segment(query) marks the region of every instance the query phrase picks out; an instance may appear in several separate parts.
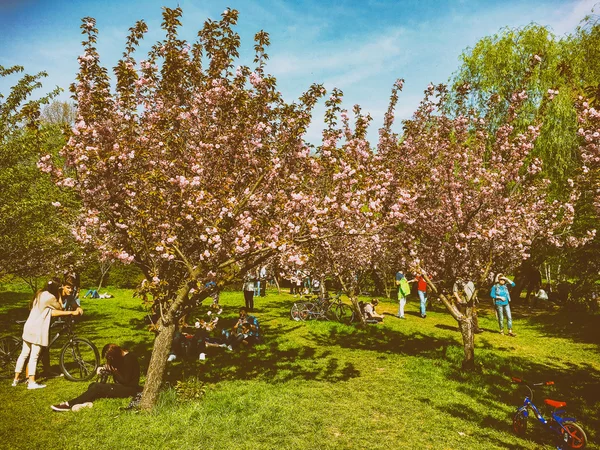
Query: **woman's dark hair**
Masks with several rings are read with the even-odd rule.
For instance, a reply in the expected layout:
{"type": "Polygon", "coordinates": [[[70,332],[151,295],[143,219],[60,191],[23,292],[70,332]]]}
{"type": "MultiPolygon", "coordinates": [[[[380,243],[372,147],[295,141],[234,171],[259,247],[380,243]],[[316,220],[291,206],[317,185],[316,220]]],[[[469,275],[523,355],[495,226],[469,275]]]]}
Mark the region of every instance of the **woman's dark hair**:
{"type": "Polygon", "coordinates": [[[60,292],[61,284],[56,278],[50,280],[45,284],[43,288],[39,289],[34,295],[29,304],[29,309],[31,309],[41,293],[45,291],[48,292],[58,299],[60,298],[60,292]]]}
{"type": "Polygon", "coordinates": [[[105,357],[107,362],[110,366],[118,368],[122,366],[123,357],[122,352],[123,352],[122,348],[115,344],[107,344],[103,347],[102,352],[102,357],[105,357]]]}
{"type": "Polygon", "coordinates": [[[46,284],[42,290],[42,291],[46,291],[50,293],[58,299],[60,295],[60,291],[61,285],[58,279],[50,279],[46,284]]]}

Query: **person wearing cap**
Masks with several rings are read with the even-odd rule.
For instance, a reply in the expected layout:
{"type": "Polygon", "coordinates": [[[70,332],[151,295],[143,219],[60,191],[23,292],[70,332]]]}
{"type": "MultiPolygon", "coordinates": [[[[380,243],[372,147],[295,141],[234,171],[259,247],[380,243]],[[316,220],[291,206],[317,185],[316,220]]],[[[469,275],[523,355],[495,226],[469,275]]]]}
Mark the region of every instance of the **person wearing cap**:
{"type": "Polygon", "coordinates": [[[420,314],[421,318],[426,319],[427,291],[427,283],[423,275],[423,271],[421,269],[417,269],[416,275],[415,275],[414,279],[410,280],[409,283],[417,282],[417,291],[419,296],[420,302],[420,314]]]}
{"type": "Polygon", "coordinates": [[[402,272],[396,272],[396,284],[398,287],[398,297],[399,307],[397,317],[401,319],[405,319],[405,315],[404,310],[406,302],[406,298],[410,291],[410,286],[407,279],[402,272]]]}
{"type": "Polygon", "coordinates": [[[507,282],[512,288],[516,284],[501,273],[496,276],[496,281],[491,290],[490,295],[494,302],[497,313],[498,321],[500,330],[500,334],[504,334],[504,316],[506,314],[508,331],[509,336],[516,336],[512,330],[512,319],[510,307],[510,294],[507,286],[507,282]]]}
{"type": "Polygon", "coordinates": [[[30,313],[24,326],[23,335],[23,347],[15,368],[15,375],[12,386],[18,386],[20,375],[29,356],[29,361],[27,367],[28,389],[34,389],[45,388],[44,384],[38,384],[35,380],[37,362],[43,348],[49,346],[49,330],[52,317],[63,316],[75,316],[83,314],[83,310],[79,307],[73,311],[63,311],[62,300],[73,292],[73,285],[67,283],[62,285],[51,279],[45,287],[36,293],[30,304],[30,313]]]}

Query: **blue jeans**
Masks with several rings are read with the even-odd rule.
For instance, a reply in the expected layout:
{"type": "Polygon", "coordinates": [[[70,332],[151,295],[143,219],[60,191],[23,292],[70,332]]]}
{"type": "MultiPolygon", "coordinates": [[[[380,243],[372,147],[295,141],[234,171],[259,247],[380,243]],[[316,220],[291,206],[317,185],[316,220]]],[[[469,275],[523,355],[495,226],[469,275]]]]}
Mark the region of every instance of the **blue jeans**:
{"type": "Polygon", "coordinates": [[[420,300],[420,312],[421,316],[425,316],[426,314],[426,307],[427,299],[426,292],[422,291],[419,290],[418,293],[420,300]]]}
{"type": "Polygon", "coordinates": [[[506,313],[507,321],[507,326],[509,331],[512,330],[512,319],[511,312],[509,304],[504,305],[500,305],[496,304],[496,307],[499,325],[500,331],[503,331],[504,327],[503,323],[504,321],[504,313],[506,313]]]}

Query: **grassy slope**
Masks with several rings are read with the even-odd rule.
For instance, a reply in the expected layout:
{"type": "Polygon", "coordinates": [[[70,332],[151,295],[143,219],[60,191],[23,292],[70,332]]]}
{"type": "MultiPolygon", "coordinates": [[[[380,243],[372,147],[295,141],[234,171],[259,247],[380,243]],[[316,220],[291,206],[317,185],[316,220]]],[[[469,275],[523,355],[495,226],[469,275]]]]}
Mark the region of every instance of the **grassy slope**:
{"type": "MultiPolygon", "coordinates": [[[[488,331],[476,338],[476,357],[482,368],[478,374],[462,374],[458,369],[463,354],[454,320],[441,309],[430,312],[424,321],[417,316],[418,302],[413,298],[407,306],[407,320],[401,321],[391,316],[396,312],[396,304],[384,301],[378,309],[390,315],[384,323],[361,330],[328,322],[294,323],[287,313],[294,299],[289,295],[272,293],[257,302],[257,313],[264,332],[264,343],[252,350],[230,353],[215,348],[206,361],[176,362],[169,367],[168,384],[195,374],[207,383],[206,397],[199,401],[179,402],[172,388],[165,390],[155,411],[147,414],[121,411],[127,400],[97,400],[93,409],[75,413],[53,413],[48,406],[78,395],[86,386],[59,378],[47,380],[48,388],[29,392],[22,386],[11,388],[8,380],[0,380],[0,448],[148,449],[153,448],[259,449],[428,448],[435,449],[552,448],[542,429],[534,428],[526,440],[515,437],[510,428],[512,412],[524,395],[508,381],[512,373],[530,379],[554,379],[557,385],[547,391],[548,396],[569,401],[569,411],[582,422],[593,449],[600,426],[600,316],[567,316],[554,313],[525,314],[516,306],[514,327],[518,338],[499,336],[492,310],[483,310],[480,324],[488,331]]],[[[138,299],[131,298],[131,290],[113,290],[117,298],[106,300],[84,300],[85,315],[77,333],[93,340],[100,349],[107,342],[118,342],[138,353],[143,369],[148,365],[152,338],[143,324],[144,311],[138,299]]],[[[27,294],[3,291],[0,295],[0,322],[3,332],[21,333],[13,319],[26,317],[27,294]]],[[[223,293],[225,324],[232,322],[243,300],[242,293],[223,293]]],[[[57,349],[52,354],[53,365],[58,361],[57,349]]]]}

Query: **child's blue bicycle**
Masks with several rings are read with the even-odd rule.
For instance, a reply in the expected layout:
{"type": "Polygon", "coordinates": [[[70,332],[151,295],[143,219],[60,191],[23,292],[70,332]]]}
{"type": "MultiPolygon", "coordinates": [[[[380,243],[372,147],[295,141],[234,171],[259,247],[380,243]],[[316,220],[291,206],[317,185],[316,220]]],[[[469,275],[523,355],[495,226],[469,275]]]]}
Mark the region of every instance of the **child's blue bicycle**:
{"type": "Polygon", "coordinates": [[[513,382],[525,385],[528,389],[531,395],[525,397],[524,404],[518,408],[513,417],[513,429],[517,435],[524,436],[527,430],[527,424],[530,410],[537,420],[557,437],[557,449],[583,449],[587,443],[587,437],[584,431],[576,422],[576,418],[566,417],[562,417],[563,412],[561,408],[566,407],[566,402],[557,401],[545,398],[544,403],[553,408],[550,419],[546,420],[533,402],[533,390],[532,386],[553,385],[553,381],[529,384],[523,380],[515,377],[511,377],[513,382]]]}

